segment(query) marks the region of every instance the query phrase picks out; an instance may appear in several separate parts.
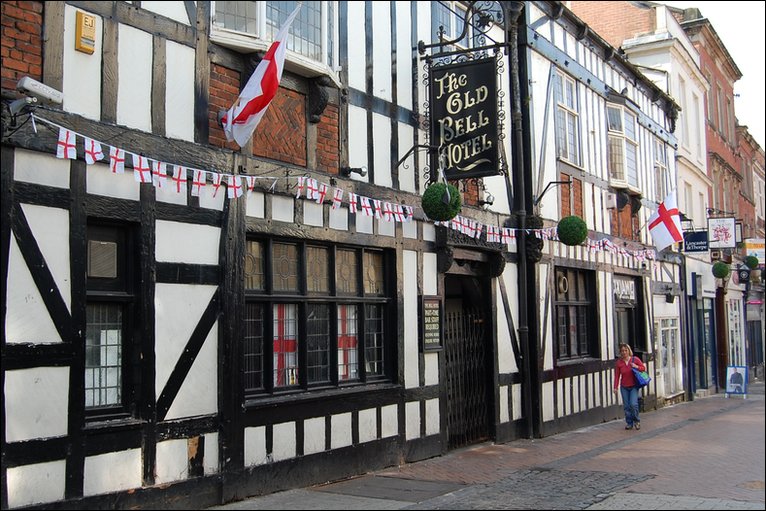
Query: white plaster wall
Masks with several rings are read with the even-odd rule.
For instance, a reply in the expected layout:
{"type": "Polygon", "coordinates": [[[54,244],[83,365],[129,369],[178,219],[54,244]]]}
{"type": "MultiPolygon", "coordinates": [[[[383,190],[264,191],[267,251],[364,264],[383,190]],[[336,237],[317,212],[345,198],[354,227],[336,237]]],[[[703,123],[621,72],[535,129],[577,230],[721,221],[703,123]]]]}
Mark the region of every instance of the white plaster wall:
{"type": "Polygon", "coordinates": [[[172,179],[172,176],[175,169],[175,164],[166,164],[166,170],[169,175],[161,186],[155,187],[155,192],[156,200],[159,202],[183,205],[187,205],[187,189],[189,184],[187,181],[187,188],[182,188],[179,193],[176,184],[172,179]]]}
{"type": "MultiPolygon", "coordinates": [[[[198,320],[207,306],[217,287],[213,286],[169,284],[157,284],[155,292],[156,330],[155,354],[157,367],[156,374],[156,397],[160,395],[166,385],[172,371],[184,351],[198,320]]],[[[213,413],[217,413],[217,367],[217,321],[209,333],[178,394],[168,412],[167,419],[213,413]]]]}
{"type": "Polygon", "coordinates": [[[384,438],[398,435],[398,422],[397,405],[388,405],[381,408],[381,438],[384,438]]]}
{"type": "Polygon", "coordinates": [[[157,261],[168,262],[178,262],[198,264],[218,265],[219,261],[220,240],[221,230],[217,227],[160,220],[156,220],[156,237],[155,256],[157,261]]]}
{"type": "Polygon", "coordinates": [[[249,427],[245,428],[245,433],[244,438],[245,446],[244,464],[247,466],[261,465],[271,461],[266,449],[266,445],[265,426],[259,426],[257,427],[249,427]]]}
{"type": "Polygon", "coordinates": [[[187,479],[189,474],[188,471],[188,439],[177,439],[158,442],[156,455],[157,459],[155,477],[156,484],[160,484],[187,479]]]}
{"type": "Polygon", "coordinates": [[[544,421],[549,421],[554,419],[553,404],[553,384],[550,382],[544,382],[542,385],[542,415],[544,421]]]}
{"type": "Polygon", "coordinates": [[[208,175],[207,182],[201,192],[199,199],[200,207],[219,211],[223,210],[224,201],[229,200],[227,197],[227,191],[223,184],[217,192],[212,184],[212,177],[208,175]]]}
{"type": "Polygon", "coordinates": [[[19,181],[50,186],[58,188],[68,189],[70,180],[70,160],[60,159],[54,157],[43,153],[27,151],[22,149],[16,149],[14,161],[14,180],[19,181]]]}
{"type": "Polygon", "coordinates": [[[516,421],[522,417],[521,400],[521,384],[512,384],[512,404],[513,408],[512,413],[512,420],[516,421]]]}
{"type": "MultiPolygon", "coordinates": [[[[151,96],[153,57],[153,50],[152,35],[121,23],[118,30],[118,67],[117,124],[123,125],[148,132],[152,132],[151,117],[151,96]]],[[[130,148],[136,151],[140,148],[130,148]]]]}
{"type": "Polygon", "coordinates": [[[407,440],[412,440],[420,437],[420,423],[421,419],[420,414],[420,401],[412,401],[405,403],[405,435],[407,440]]]}
{"type": "MultiPolygon", "coordinates": [[[[413,193],[417,193],[415,175],[417,171],[414,161],[414,151],[407,156],[402,163],[396,170],[398,169],[399,189],[413,193]]],[[[409,151],[410,151],[415,143],[414,136],[414,131],[412,127],[404,123],[397,123],[398,131],[398,156],[397,160],[402,158],[409,151]]],[[[392,168],[397,162],[391,162],[392,168]]]]}
{"type": "Polygon", "coordinates": [[[382,236],[395,237],[395,231],[396,223],[393,221],[387,221],[381,218],[378,222],[378,234],[382,236]]]}
{"type": "MultiPolygon", "coordinates": [[[[84,10],[67,5],[64,12],[63,83],[62,91],[64,96],[63,109],[68,112],[72,112],[89,119],[100,120],[103,38],[103,19],[99,16],[84,10]],[[95,17],[95,39],[94,52],[89,54],[75,50],[76,34],[76,14],[78,10],[89,13],[95,17]]],[[[84,133],[92,137],[96,139],[95,134],[84,133]]]]}
{"type": "Polygon", "coordinates": [[[258,218],[264,218],[265,214],[265,198],[263,192],[249,191],[246,194],[246,216],[258,218]]]}
{"type": "MultiPolygon", "coordinates": [[[[349,165],[352,167],[368,166],[367,149],[367,112],[362,108],[350,105],[348,107],[348,115],[349,129],[348,134],[349,146],[349,165]]],[[[352,173],[349,179],[369,182],[369,175],[362,177],[356,173],[352,173]]],[[[349,11],[351,11],[355,2],[349,2],[349,11]]],[[[349,54],[351,51],[351,41],[349,41],[349,54]]],[[[389,147],[389,141],[387,141],[385,146],[389,147]]],[[[364,83],[360,90],[364,91],[364,83]]],[[[350,55],[349,60],[353,62],[350,55]]],[[[362,64],[365,58],[362,58],[362,64]]]]}
{"type": "Polygon", "coordinates": [[[7,468],[8,508],[13,508],[36,504],[58,501],[65,499],[65,492],[66,460],[59,460],[50,462],[7,468]]]}
{"type": "Polygon", "coordinates": [[[424,385],[435,385],[439,383],[439,353],[424,353],[424,364],[425,368],[424,373],[424,385]]]}
{"type": "Polygon", "coordinates": [[[287,422],[273,425],[273,439],[272,458],[274,462],[296,457],[296,430],[294,422],[287,422]]]}
{"type": "Polygon", "coordinates": [[[335,449],[351,445],[352,443],[352,415],[349,411],[349,413],[336,414],[331,417],[331,448],[335,449]]]}
{"type": "Polygon", "coordinates": [[[192,25],[195,20],[190,21],[184,6],[185,2],[175,1],[141,1],[141,8],[158,14],[174,20],[185,25],[192,25]]]}
{"type": "MultiPolygon", "coordinates": [[[[355,28],[348,32],[348,58],[347,60],[349,87],[365,92],[366,86],[365,78],[366,74],[366,55],[365,8],[365,2],[349,2],[347,12],[348,26],[355,28]]],[[[350,134],[354,132],[353,126],[350,130],[350,134]]],[[[348,147],[354,147],[351,143],[348,147]]],[[[352,163],[351,166],[358,166],[352,163]]]]}
{"type": "MultiPolygon", "coordinates": [[[[411,2],[395,1],[396,15],[396,36],[397,58],[396,63],[397,81],[396,85],[397,89],[397,103],[401,106],[407,109],[413,109],[412,98],[412,65],[409,56],[411,44],[411,2]]],[[[412,134],[406,143],[411,145],[412,134]]],[[[402,145],[402,140],[400,137],[400,148],[402,145]]]]}
{"type": "MultiPolygon", "coordinates": [[[[517,372],[518,370],[514,356],[511,340],[511,333],[508,324],[508,319],[502,299],[502,295],[499,288],[499,283],[496,283],[497,311],[497,340],[498,372],[502,374],[507,373],[517,372]]],[[[514,321],[514,325],[518,325],[518,308],[514,306],[514,302],[518,300],[518,294],[512,291],[516,289],[516,266],[511,264],[507,264],[502,275],[499,277],[504,280],[511,309],[511,314],[514,321]]]]}
{"type": "Polygon", "coordinates": [[[509,422],[510,418],[510,413],[508,404],[509,388],[508,386],[499,386],[499,401],[500,405],[499,416],[500,423],[505,423],[509,422]]]}
{"type": "Polygon", "coordinates": [[[423,263],[422,276],[423,294],[428,295],[438,295],[438,290],[437,281],[438,277],[437,266],[437,258],[436,253],[423,252],[423,263]]]}
{"type": "Polygon", "coordinates": [[[364,443],[377,439],[377,410],[373,408],[371,409],[360,410],[358,414],[359,434],[359,443],[364,443]]]}
{"type": "MultiPolygon", "coordinates": [[[[390,2],[372,2],[373,36],[374,41],[373,48],[373,68],[372,72],[373,86],[373,94],[388,101],[392,101],[392,86],[391,63],[392,54],[391,43],[391,29],[390,2]]],[[[408,44],[405,48],[409,48],[408,44]]]]}
{"type": "Polygon", "coordinates": [[[405,388],[413,388],[419,386],[419,360],[418,351],[419,347],[418,302],[418,261],[417,252],[404,249],[403,254],[403,321],[404,340],[403,344],[404,380],[405,388]]]}
{"type": "Polygon", "coordinates": [[[277,221],[290,222],[290,223],[294,222],[294,199],[291,197],[273,195],[272,198],[272,219],[277,221]]]}
{"type": "Polygon", "coordinates": [[[8,267],[6,315],[5,322],[5,339],[8,344],[21,343],[60,343],[62,340],[50,316],[17,244],[15,237],[11,236],[8,267]]]}
{"type": "Polygon", "coordinates": [[[304,455],[314,454],[325,450],[325,417],[317,417],[315,418],[311,418],[304,421],[304,455]]]}
{"type": "MultiPolygon", "coordinates": [[[[166,136],[192,142],[194,141],[194,108],[189,107],[195,103],[194,93],[195,75],[195,49],[170,41],[166,41],[166,136]]],[[[176,2],[166,2],[171,5],[176,2]]]]}
{"type": "MultiPolygon", "coordinates": [[[[120,174],[112,173],[107,163],[97,163],[87,167],[86,180],[86,188],[88,193],[108,197],[112,197],[138,201],[140,198],[140,185],[135,180],[131,172],[128,172],[120,174]]],[[[102,149],[105,153],[105,161],[108,161],[108,155],[109,147],[102,144],[102,149]]]]}
{"type": "Polygon", "coordinates": [[[123,451],[85,457],[83,492],[84,496],[88,496],[140,487],[142,483],[142,464],[141,449],[132,449],[123,451]]]}
{"type": "Polygon", "coordinates": [[[5,406],[5,432],[7,443],[41,438],[62,437],[67,435],[69,367],[37,367],[29,369],[10,370],[5,372],[4,396],[5,406]]]}
{"type": "Polygon", "coordinates": [[[402,237],[412,239],[417,239],[418,234],[417,230],[418,222],[414,221],[407,222],[401,223],[402,229],[402,237]]]}
{"type": "MultiPolygon", "coordinates": [[[[375,184],[387,187],[392,187],[391,160],[391,125],[390,118],[377,113],[372,113],[373,131],[373,148],[375,168],[374,176],[375,184]]],[[[373,3],[373,5],[387,5],[387,3],[373,3]]],[[[390,83],[390,65],[388,69],[390,83]]],[[[376,48],[378,42],[376,38],[376,48]]]]}
{"type": "Polygon", "coordinates": [[[423,238],[424,241],[435,241],[435,227],[432,223],[425,221],[419,222],[422,226],[423,238]]]}
{"type": "Polygon", "coordinates": [[[426,435],[432,435],[440,433],[440,424],[439,401],[438,397],[433,399],[426,400],[426,435]]]}
{"type": "Polygon", "coordinates": [[[71,311],[71,285],[69,252],[67,248],[69,244],[69,215],[67,210],[56,208],[26,204],[22,204],[22,208],[36,242],[41,251],[47,266],[69,311],[71,311]]]}
{"type": "Polygon", "coordinates": [[[330,208],[329,217],[329,227],[336,230],[347,231],[348,229],[348,211],[347,207],[342,207],[342,206],[335,209],[330,208]]]}
{"type": "Polygon", "coordinates": [[[322,227],[323,225],[323,205],[317,203],[313,201],[305,200],[303,202],[304,211],[303,216],[303,224],[308,225],[322,227]]]}
{"type": "Polygon", "coordinates": [[[205,438],[205,452],[203,462],[203,466],[204,474],[207,475],[217,474],[220,470],[218,450],[218,433],[209,433],[202,436],[205,438]]]}
{"type": "Polygon", "coordinates": [[[356,215],[356,228],[357,232],[362,233],[369,234],[373,234],[373,221],[374,217],[364,215],[360,209],[356,215]]]}

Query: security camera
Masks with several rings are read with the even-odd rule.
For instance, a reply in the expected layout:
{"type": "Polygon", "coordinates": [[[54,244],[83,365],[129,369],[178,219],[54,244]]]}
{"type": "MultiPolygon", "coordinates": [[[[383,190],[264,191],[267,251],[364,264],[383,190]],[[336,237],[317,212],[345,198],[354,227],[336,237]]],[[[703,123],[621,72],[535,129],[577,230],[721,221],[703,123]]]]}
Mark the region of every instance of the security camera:
{"type": "Polygon", "coordinates": [[[29,77],[24,77],[17,83],[17,90],[31,95],[39,99],[48,101],[49,103],[61,104],[64,98],[63,93],[29,77]]]}

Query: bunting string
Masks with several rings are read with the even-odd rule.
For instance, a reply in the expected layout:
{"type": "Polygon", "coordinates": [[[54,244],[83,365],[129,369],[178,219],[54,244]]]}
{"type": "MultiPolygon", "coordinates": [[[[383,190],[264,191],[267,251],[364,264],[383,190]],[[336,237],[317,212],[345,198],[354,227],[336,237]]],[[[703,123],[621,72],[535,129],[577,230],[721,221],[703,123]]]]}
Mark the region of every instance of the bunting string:
{"type": "MultiPolygon", "coordinates": [[[[63,159],[77,159],[77,139],[83,140],[83,152],[86,163],[90,166],[102,161],[107,165],[112,173],[121,174],[125,172],[125,161],[132,162],[134,178],[138,183],[149,183],[158,188],[167,188],[180,194],[186,194],[187,188],[191,184],[191,196],[201,197],[209,192],[214,199],[220,193],[232,201],[242,197],[246,191],[253,192],[259,179],[271,181],[266,191],[273,193],[279,179],[296,180],[295,197],[323,204],[329,199],[333,210],[338,209],[345,201],[350,213],[363,215],[383,221],[405,223],[413,221],[415,206],[387,201],[360,195],[317,180],[306,175],[281,177],[228,174],[151,159],[143,155],[101,142],[31,113],[32,122],[39,121],[59,129],[56,157],[63,159]],[[108,161],[102,146],[109,146],[108,161]],[[220,187],[225,187],[226,191],[222,192],[220,187]]],[[[458,214],[452,220],[432,222],[436,225],[451,229],[471,238],[485,240],[511,250],[521,229],[488,225],[458,214]]],[[[595,240],[587,238],[583,247],[592,252],[609,252],[641,261],[656,258],[655,249],[628,250],[605,238],[595,240]]],[[[556,226],[538,229],[524,229],[525,234],[547,241],[558,241],[556,226]]],[[[424,221],[431,221],[424,214],[424,221]]]]}

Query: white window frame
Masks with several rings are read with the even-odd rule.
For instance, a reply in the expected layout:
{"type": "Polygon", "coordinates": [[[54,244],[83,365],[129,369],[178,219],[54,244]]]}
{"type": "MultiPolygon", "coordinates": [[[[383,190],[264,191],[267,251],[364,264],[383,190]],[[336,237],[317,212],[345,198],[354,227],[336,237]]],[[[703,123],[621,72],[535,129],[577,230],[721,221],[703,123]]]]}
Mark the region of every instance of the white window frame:
{"type": "MultiPolygon", "coordinates": [[[[439,9],[445,10],[448,14],[450,25],[445,27],[444,39],[450,41],[455,39],[459,36],[463,29],[462,25],[465,21],[466,15],[466,10],[461,2],[451,1],[431,1],[431,18],[432,32],[431,37],[434,43],[438,43],[438,30],[441,23],[435,18],[439,9]],[[461,23],[460,29],[456,26],[461,23]]],[[[445,51],[453,50],[458,48],[465,49],[472,46],[473,29],[470,25],[464,39],[457,43],[455,46],[445,47],[445,51]]]]}
{"type": "Polygon", "coordinates": [[[640,192],[638,185],[638,156],[639,158],[637,116],[629,109],[621,105],[608,104],[607,111],[608,142],[607,146],[610,183],[613,187],[628,188],[640,192]],[[610,110],[619,111],[619,126],[611,124],[608,114],[610,110]],[[611,155],[613,144],[619,144],[621,151],[621,156],[619,160],[611,155]],[[629,149],[633,149],[634,159],[634,165],[631,165],[629,157],[629,149]],[[626,129],[627,125],[632,125],[633,139],[626,129]]]}
{"type": "MultiPolygon", "coordinates": [[[[338,1],[321,1],[322,16],[321,21],[321,48],[320,52],[321,60],[317,60],[292,50],[292,37],[288,37],[288,49],[286,54],[285,69],[305,77],[311,78],[319,76],[327,76],[340,86],[338,59],[338,1]],[[331,53],[329,48],[328,35],[329,30],[333,31],[329,35],[333,41],[331,53]],[[330,13],[334,17],[330,21],[330,13]]],[[[267,1],[256,1],[254,2],[240,2],[255,4],[255,30],[251,33],[224,27],[222,23],[216,19],[216,2],[212,2],[211,9],[211,42],[245,53],[260,52],[266,52],[271,44],[273,38],[276,34],[274,29],[268,26],[266,16],[267,1]]],[[[291,25],[290,34],[293,34],[297,21],[291,25]]]]}
{"type": "Polygon", "coordinates": [[[555,117],[555,136],[557,157],[577,167],[581,167],[580,142],[580,119],[577,83],[570,77],[562,73],[556,73],[555,78],[554,91],[556,112],[555,117]],[[571,94],[565,94],[565,91],[571,91],[571,94]],[[574,127],[570,131],[570,126],[574,127]]]}
{"type": "MultiPolygon", "coordinates": [[[[652,142],[653,148],[655,179],[655,198],[658,203],[662,202],[667,197],[669,180],[668,167],[667,148],[662,140],[655,137],[652,142]]],[[[687,213],[691,213],[689,210],[687,213]]]]}

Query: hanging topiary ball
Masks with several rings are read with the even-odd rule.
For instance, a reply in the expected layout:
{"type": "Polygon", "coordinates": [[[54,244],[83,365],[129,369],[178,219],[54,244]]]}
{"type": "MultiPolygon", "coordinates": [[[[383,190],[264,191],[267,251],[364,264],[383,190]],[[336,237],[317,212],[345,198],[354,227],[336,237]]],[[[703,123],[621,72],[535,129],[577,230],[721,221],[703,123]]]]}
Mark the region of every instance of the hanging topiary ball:
{"type": "Polygon", "coordinates": [[[458,190],[454,185],[439,182],[431,184],[427,187],[422,197],[421,204],[426,215],[431,219],[435,221],[442,221],[451,220],[460,212],[462,204],[460,195],[458,190]]]}
{"type": "Polygon", "coordinates": [[[714,277],[724,279],[729,275],[730,271],[730,266],[724,262],[718,261],[713,264],[712,271],[714,277]]]}
{"type": "Polygon", "coordinates": [[[584,220],[577,216],[572,215],[562,218],[557,225],[557,232],[559,240],[566,245],[573,246],[581,245],[587,237],[588,231],[587,226],[584,220]]]}
{"type": "Polygon", "coordinates": [[[757,257],[753,255],[749,255],[744,258],[744,263],[749,269],[753,270],[757,268],[759,264],[759,261],[757,257]]]}

